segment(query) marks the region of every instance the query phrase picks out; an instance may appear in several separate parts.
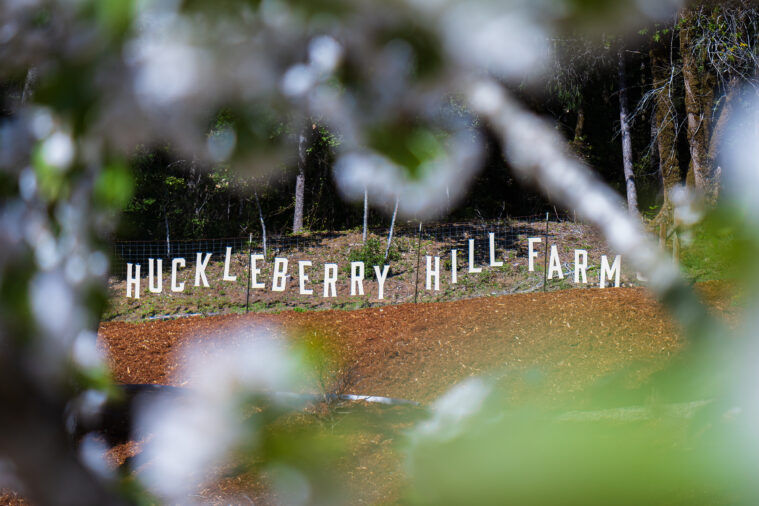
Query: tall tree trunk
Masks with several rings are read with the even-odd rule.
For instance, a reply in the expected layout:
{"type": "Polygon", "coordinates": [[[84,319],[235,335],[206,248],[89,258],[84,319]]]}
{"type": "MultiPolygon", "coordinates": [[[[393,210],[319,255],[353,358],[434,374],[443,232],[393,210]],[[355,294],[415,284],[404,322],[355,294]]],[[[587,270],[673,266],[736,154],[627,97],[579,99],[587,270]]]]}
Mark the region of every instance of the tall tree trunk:
{"type": "Polygon", "coordinates": [[[363,236],[362,240],[365,245],[367,239],[368,217],[369,206],[368,205],[368,191],[365,186],[364,193],[364,198],[363,221],[363,236]]]}
{"type": "Polygon", "coordinates": [[[713,121],[713,128],[710,139],[708,154],[708,158],[714,168],[712,175],[712,193],[711,197],[716,200],[720,190],[721,169],[717,164],[729,120],[734,110],[736,100],[739,94],[739,86],[736,79],[732,79],[728,84],[720,109],[713,121]]]}
{"type": "Polygon", "coordinates": [[[660,177],[660,183],[663,189],[663,182],[661,178],[661,169],[659,161],[658,143],[657,139],[658,133],[658,126],[656,122],[656,112],[654,107],[649,120],[650,141],[648,150],[649,154],[649,159],[648,168],[650,173],[657,172],[660,177]]]}
{"type": "Polygon", "coordinates": [[[394,229],[399,203],[399,197],[396,197],[395,208],[392,216],[390,228],[387,243],[385,254],[385,262],[387,262],[392,241],[394,229]]]}
{"type": "Polygon", "coordinates": [[[256,190],[254,190],[254,195],[259,215],[260,222],[262,231],[262,240],[263,252],[265,259],[267,256],[267,236],[265,222],[259,197],[256,190]]]}
{"type": "Polygon", "coordinates": [[[632,145],[629,121],[628,102],[625,70],[624,53],[621,49],[618,56],[619,93],[620,111],[620,119],[623,154],[623,166],[626,185],[628,208],[631,215],[639,217],[637,198],[634,176],[632,154],[632,145]]]}
{"type": "Polygon", "coordinates": [[[297,233],[301,231],[303,227],[303,220],[305,188],[306,145],[306,134],[304,130],[299,136],[298,149],[298,174],[296,178],[295,197],[295,204],[293,224],[293,233],[297,233]]]}
{"type": "Polygon", "coordinates": [[[687,181],[691,184],[708,195],[713,192],[711,176],[712,164],[708,155],[712,116],[711,108],[713,104],[716,79],[698,55],[694,39],[694,12],[690,9],[685,9],[681,12],[680,49],[682,60],[685,95],[685,106],[687,118],[687,134],[690,156],[690,166],[687,181]]]}
{"type": "Polygon", "coordinates": [[[167,258],[171,258],[170,237],[170,233],[168,217],[166,206],[164,204],[163,209],[164,219],[165,223],[166,237],[167,258]]]}
{"type": "Polygon", "coordinates": [[[673,63],[671,57],[671,49],[663,44],[655,44],[650,53],[653,84],[654,88],[659,90],[655,100],[655,108],[654,121],[656,128],[659,168],[663,189],[664,204],[662,208],[665,213],[669,205],[669,197],[672,190],[681,180],[677,146],[677,123],[676,110],[672,100],[673,70],[673,63]]]}

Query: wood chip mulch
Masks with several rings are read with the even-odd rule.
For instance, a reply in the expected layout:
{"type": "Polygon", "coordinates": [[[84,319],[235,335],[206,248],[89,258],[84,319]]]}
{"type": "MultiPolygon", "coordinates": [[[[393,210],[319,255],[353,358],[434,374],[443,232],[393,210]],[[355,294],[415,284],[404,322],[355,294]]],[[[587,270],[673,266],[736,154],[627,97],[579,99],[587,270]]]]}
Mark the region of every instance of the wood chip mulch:
{"type": "Polygon", "coordinates": [[[244,339],[247,332],[260,331],[274,333],[282,327],[295,339],[304,338],[311,332],[320,332],[354,371],[346,393],[399,397],[427,404],[465,377],[493,372],[501,377],[514,376],[517,383],[521,372],[537,371],[543,376],[546,394],[562,394],[579,389],[601,375],[631,364],[640,364],[643,369],[657,369],[683,345],[676,326],[663,309],[643,288],[600,289],[513,295],[439,303],[402,305],[353,311],[285,312],[278,314],[229,315],[205,318],[187,318],[138,324],[119,322],[101,323],[99,336],[117,381],[125,383],[158,383],[184,385],[187,380],[179,375],[187,345],[200,343],[213,346],[230,339],[244,339]]]}

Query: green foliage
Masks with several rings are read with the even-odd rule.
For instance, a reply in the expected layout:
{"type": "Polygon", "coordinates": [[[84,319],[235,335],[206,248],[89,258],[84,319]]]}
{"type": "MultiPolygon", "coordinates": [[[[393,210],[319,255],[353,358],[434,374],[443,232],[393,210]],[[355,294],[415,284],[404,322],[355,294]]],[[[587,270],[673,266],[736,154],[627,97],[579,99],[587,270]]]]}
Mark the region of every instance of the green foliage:
{"type": "Polygon", "coordinates": [[[425,166],[442,156],[444,152],[444,132],[435,130],[423,125],[402,123],[404,124],[384,125],[374,129],[369,134],[369,145],[406,171],[408,176],[413,179],[421,177],[425,166]]]}
{"type": "Polygon", "coordinates": [[[710,214],[704,222],[692,230],[692,243],[683,245],[680,262],[687,275],[695,281],[720,280],[740,281],[757,278],[756,260],[759,256],[759,239],[751,234],[748,227],[740,218],[740,214],[733,210],[722,208],[710,214]]]}
{"type": "Polygon", "coordinates": [[[334,149],[340,146],[341,142],[341,138],[327,128],[321,125],[316,127],[316,130],[314,142],[307,148],[306,152],[309,154],[313,153],[319,149],[334,149]]]}
{"type": "Polygon", "coordinates": [[[401,259],[401,255],[396,246],[391,244],[386,263],[385,258],[385,246],[379,238],[373,237],[368,237],[365,244],[357,249],[352,249],[347,257],[350,262],[363,262],[368,270],[375,266],[382,266],[389,262],[397,261],[401,259]]]}
{"type": "Polygon", "coordinates": [[[47,201],[54,201],[59,198],[64,198],[68,191],[68,184],[66,174],[64,170],[50,165],[46,163],[41,153],[41,148],[39,145],[34,151],[32,155],[32,163],[37,179],[41,195],[47,201]]]}
{"type": "Polygon", "coordinates": [[[751,466],[750,461],[740,449],[740,443],[726,431],[707,433],[706,437],[693,437],[699,429],[698,423],[679,416],[648,423],[610,419],[613,410],[605,411],[610,418],[579,422],[562,420],[557,414],[536,406],[521,408],[507,405],[508,394],[488,397],[485,409],[470,418],[443,428],[451,431],[429,436],[418,430],[422,443],[414,446],[409,460],[413,478],[409,503],[421,504],[689,504],[697,497],[740,497],[735,503],[750,504],[756,494],[740,478],[743,474],[742,466],[751,466]]]}
{"type": "Polygon", "coordinates": [[[100,0],[89,5],[94,9],[94,16],[97,22],[104,31],[113,36],[121,36],[128,32],[133,19],[136,1],[130,0],[100,0]]]}
{"type": "Polygon", "coordinates": [[[116,163],[105,167],[98,177],[95,184],[95,197],[101,206],[108,207],[120,210],[130,201],[134,190],[134,182],[132,176],[126,166],[120,163],[116,163]]]}

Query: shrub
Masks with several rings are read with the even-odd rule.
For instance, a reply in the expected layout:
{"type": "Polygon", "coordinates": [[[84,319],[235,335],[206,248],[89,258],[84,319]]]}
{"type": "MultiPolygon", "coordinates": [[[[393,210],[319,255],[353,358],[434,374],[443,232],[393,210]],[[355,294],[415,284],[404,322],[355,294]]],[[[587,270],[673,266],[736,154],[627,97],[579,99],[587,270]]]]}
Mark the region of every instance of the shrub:
{"type": "MultiPolygon", "coordinates": [[[[373,271],[372,266],[380,266],[385,265],[385,246],[379,238],[373,237],[369,237],[363,245],[359,248],[353,249],[349,252],[348,259],[351,262],[364,262],[367,269],[367,275],[373,275],[373,271]]],[[[397,261],[401,259],[401,254],[392,243],[388,255],[387,262],[397,261]]]]}

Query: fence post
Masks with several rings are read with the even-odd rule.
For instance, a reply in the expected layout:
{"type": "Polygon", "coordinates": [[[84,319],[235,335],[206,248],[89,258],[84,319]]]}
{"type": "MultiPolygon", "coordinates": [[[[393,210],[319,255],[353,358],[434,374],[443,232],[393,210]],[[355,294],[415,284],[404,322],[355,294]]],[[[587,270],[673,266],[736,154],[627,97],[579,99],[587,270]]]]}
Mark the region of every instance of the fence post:
{"type": "Polygon", "coordinates": [[[544,256],[544,276],[543,291],[546,292],[547,288],[547,280],[548,258],[548,252],[549,248],[548,241],[548,228],[549,212],[547,212],[546,215],[545,227],[544,238],[545,247],[544,256]]]}
{"type": "Polygon", "coordinates": [[[252,234],[253,233],[249,234],[248,253],[248,273],[246,291],[246,314],[249,310],[249,301],[251,281],[251,275],[252,267],[251,263],[252,243],[252,234]]]}
{"type": "Polygon", "coordinates": [[[418,287],[420,264],[420,248],[422,229],[422,223],[420,220],[419,225],[418,237],[417,248],[417,260],[416,273],[415,286],[414,303],[417,304],[418,292],[418,287]]]}

